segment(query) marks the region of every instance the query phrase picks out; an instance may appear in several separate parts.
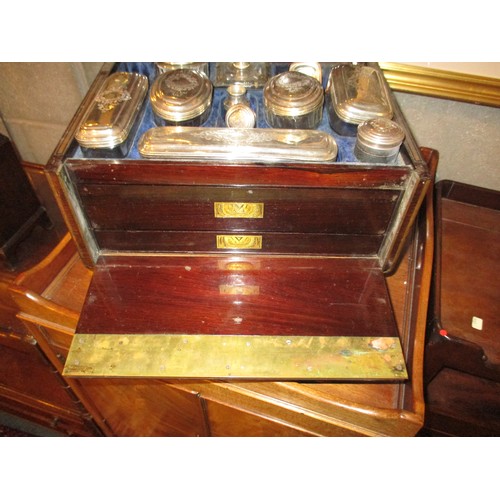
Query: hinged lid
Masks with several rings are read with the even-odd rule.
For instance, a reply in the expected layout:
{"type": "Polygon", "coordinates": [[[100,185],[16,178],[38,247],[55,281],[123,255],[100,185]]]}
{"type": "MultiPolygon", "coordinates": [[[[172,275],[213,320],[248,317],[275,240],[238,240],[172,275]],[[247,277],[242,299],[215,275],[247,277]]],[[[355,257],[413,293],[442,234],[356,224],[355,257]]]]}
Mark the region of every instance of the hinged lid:
{"type": "Polygon", "coordinates": [[[385,280],[375,259],[312,259],[233,255],[219,257],[197,256],[125,258],[109,257],[96,267],[64,371],[65,376],[92,377],[170,377],[195,378],[404,380],[408,376],[385,280]]]}

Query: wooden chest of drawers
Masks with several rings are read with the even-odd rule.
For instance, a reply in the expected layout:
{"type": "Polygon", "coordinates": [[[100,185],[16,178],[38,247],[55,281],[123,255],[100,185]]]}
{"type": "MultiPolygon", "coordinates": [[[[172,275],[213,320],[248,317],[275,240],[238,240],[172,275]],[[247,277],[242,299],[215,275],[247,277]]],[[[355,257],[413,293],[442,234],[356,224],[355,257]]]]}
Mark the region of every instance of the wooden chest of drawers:
{"type": "MultiPolygon", "coordinates": [[[[76,376],[114,375],[195,377],[292,378],[347,378],[390,379],[406,377],[405,362],[383,276],[395,267],[432,177],[394,100],[395,118],[407,135],[397,165],[363,164],[352,160],[347,153],[330,163],[245,163],[141,159],[133,154],[126,158],[84,158],[74,138],[83,114],[111,71],[144,67],[124,64],[104,66],[46,168],[50,181],[84,263],[95,271],[73,346],[79,354],[65,374],[76,376]],[[138,341],[134,351],[156,361],[155,367],[114,366],[118,359],[134,357],[124,349],[122,335],[126,335],[126,343],[138,341]],[[204,346],[191,351],[184,349],[181,363],[169,372],[173,357],[157,358],[162,349],[172,353],[177,343],[196,339],[204,346]],[[268,355],[264,363],[258,361],[274,344],[301,339],[300,350],[268,355]],[[342,371],[316,371],[307,363],[321,352],[326,355],[326,366],[342,366],[342,371]],[[219,356],[219,368],[198,371],[201,351],[203,360],[219,356]],[[226,359],[220,355],[221,344],[236,338],[236,345],[226,359]],[[259,347],[252,362],[241,350],[255,340],[259,347]],[[367,353],[378,360],[368,369],[357,366],[367,353]],[[247,360],[253,368],[235,373],[234,361],[244,365],[247,360]],[[107,350],[118,356],[112,360],[94,361],[107,350]],[[317,342],[328,350],[310,349],[308,342],[317,342]],[[276,357],[283,357],[287,369],[281,369],[276,357]],[[114,345],[102,351],[101,339],[114,345]],[[352,362],[358,368],[342,372],[352,362]],[[90,355],[83,367],[82,352],[90,355]]],[[[138,131],[149,128],[147,110],[138,131]]],[[[341,149],[353,148],[352,137],[341,149]]]]}
{"type": "Polygon", "coordinates": [[[500,298],[498,283],[498,252],[500,248],[499,216],[500,212],[500,192],[448,180],[443,180],[436,184],[436,247],[429,313],[426,353],[425,380],[427,401],[425,431],[432,435],[473,436],[498,436],[500,432],[500,341],[498,333],[500,329],[498,317],[500,298]]]}

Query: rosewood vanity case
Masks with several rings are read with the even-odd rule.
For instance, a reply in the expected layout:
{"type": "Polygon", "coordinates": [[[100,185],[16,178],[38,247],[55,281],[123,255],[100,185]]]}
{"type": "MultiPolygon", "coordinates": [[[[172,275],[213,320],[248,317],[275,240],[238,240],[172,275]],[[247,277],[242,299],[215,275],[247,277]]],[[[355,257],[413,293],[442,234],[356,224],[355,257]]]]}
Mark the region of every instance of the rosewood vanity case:
{"type": "MultiPolygon", "coordinates": [[[[314,117],[322,119],[311,129],[275,129],[266,122],[265,81],[288,71],[290,63],[266,63],[264,77],[245,80],[247,107],[254,113],[255,128],[232,128],[224,122],[223,104],[234,75],[212,62],[195,71],[211,81],[209,114],[204,100],[204,121],[191,126],[176,122],[158,124],[151,105],[154,82],[166,72],[155,63],[110,63],[103,66],[47,165],[49,181],[82,260],[93,274],[63,373],[69,378],[112,377],[191,379],[299,381],[365,381],[375,383],[399,383],[410,378],[412,338],[401,338],[386,280],[393,273],[413,236],[413,229],[432,177],[405,119],[376,63],[358,64],[373,73],[359,82],[359,100],[377,83],[391,109],[391,119],[405,135],[395,161],[360,162],[354,154],[356,135],[335,132],[330,119],[335,99],[330,78],[345,78],[335,73],[336,63],[322,63],[318,84],[325,98],[315,93],[314,117]],[[103,141],[94,148],[88,134],[117,136],[117,132],[99,129],[90,110],[99,105],[102,113],[114,113],[117,105],[131,107],[133,115],[113,115],[124,133],[115,143],[103,141]],[[122,75],[141,75],[117,88],[109,86],[110,79],[122,75]],[[324,107],[318,116],[318,98],[324,107]]],[[[242,63],[235,63],[235,74],[248,68],[242,63]]]]}

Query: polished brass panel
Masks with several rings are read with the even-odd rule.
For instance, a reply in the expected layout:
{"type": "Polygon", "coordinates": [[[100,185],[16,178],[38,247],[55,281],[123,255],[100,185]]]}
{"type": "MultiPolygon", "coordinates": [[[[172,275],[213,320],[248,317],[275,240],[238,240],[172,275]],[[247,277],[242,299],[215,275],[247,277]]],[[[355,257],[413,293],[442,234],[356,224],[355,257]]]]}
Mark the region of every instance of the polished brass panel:
{"type": "Polygon", "coordinates": [[[264,203],[229,202],[214,202],[214,212],[216,218],[263,218],[264,214],[264,203]]]}
{"type": "Polygon", "coordinates": [[[76,377],[141,377],[174,378],[244,378],[301,380],[306,379],[325,379],[404,380],[408,376],[400,344],[398,338],[311,336],[221,335],[139,334],[132,335],[110,334],[75,334],[62,375],[76,377]]]}
{"type": "Polygon", "coordinates": [[[262,249],[262,236],[258,235],[217,235],[217,248],[220,249],[247,250],[255,250],[262,249]]]}

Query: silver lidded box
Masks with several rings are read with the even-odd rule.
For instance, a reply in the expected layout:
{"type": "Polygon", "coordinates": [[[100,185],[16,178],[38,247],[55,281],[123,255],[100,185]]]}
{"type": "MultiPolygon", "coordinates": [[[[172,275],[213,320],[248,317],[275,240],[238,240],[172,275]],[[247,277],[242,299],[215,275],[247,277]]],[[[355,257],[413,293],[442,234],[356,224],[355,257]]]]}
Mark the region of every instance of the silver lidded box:
{"type": "Polygon", "coordinates": [[[329,133],[313,130],[254,128],[234,128],[165,126],[151,128],[142,135],[138,144],[138,150],[142,157],[153,159],[190,160],[214,160],[228,162],[234,161],[275,162],[291,161],[298,162],[316,162],[335,161],[338,149],[335,139],[329,133]]]}
{"type": "Polygon", "coordinates": [[[393,115],[392,105],[383,75],[378,68],[361,64],[342,64],[331,69],[326,90],[326,97],[329,122],[333,130],[341,135],[350,136],[356,136],[358,125],[365,121],[376,118],[384,118],[391,119],[393,115]]]}
{"type": "Polygon", "coordinates": [[[152,84],[150,95],[150,101],[157,126],[172,125],[195,126],[202,125],[210,115],[213,92],[213,86],[210,80],[204,73],[188,68],[179,68],[160,74],[152,84]]]}
{"type": "Polygon", "coordinates": [[[403,129],[394,121],[384,118],[376,118],[362,123],[358,127],[358,129],[354,153],[357,159],[362,162],[391,164],[396,162],[400,148],[405,136],[403,129]]]}
{"type": "Polygon", "coordinates": [[[146,76],[137,73],[125,72],[116,72],[107,77],[86,113],[75,136],[85,154],[89,156],[105,156],[107,150],[115,156],[118,152],[125,157],[133,139],[132,131],[137,124],[139,115],[148,89],[148,80],[146,76]]]}
{"type": "Polygon", "coordinates": [[[297,71],[287,71],[278,74],[269,79],[264,88],[263,95],[266,121],[271,127],[278,128],[301,129],[315,129],[319,124],[322,117],[324,98],[323,87],[316,78],[297,71]]]}

